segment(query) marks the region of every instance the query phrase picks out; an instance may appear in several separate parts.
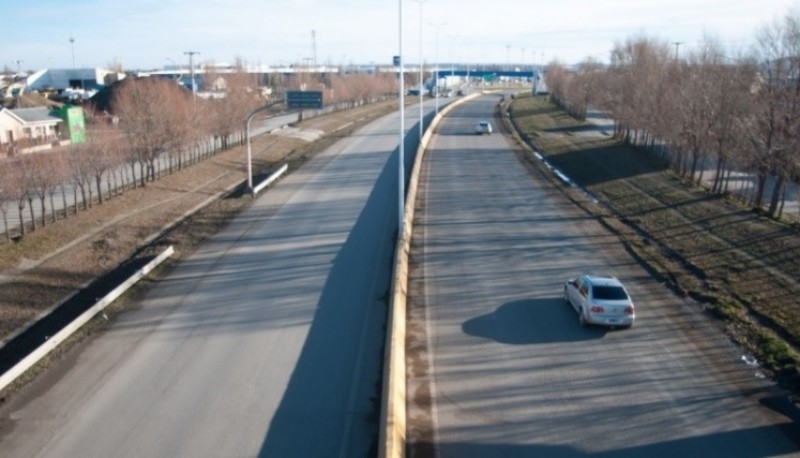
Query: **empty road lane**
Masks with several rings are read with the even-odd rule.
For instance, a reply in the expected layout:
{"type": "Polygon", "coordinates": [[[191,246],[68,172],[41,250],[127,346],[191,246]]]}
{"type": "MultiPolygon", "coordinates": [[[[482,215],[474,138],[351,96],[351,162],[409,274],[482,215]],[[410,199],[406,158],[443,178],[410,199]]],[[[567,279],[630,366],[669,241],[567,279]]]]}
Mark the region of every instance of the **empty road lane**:
{"type": "Polygon", "coordinates": [[[413,456],[464,457],[577,457],[586,456],[643,457],[738,456],[757,457],[798,455],[794,409],[770,383],[757,377],[758,368],[745,365],[738,350],[692,306],[659,284],[626,252],[619,240],[553,188],[538,172],[527,170],[515,156],[503,135],[475,136],[473,127],[478,120],[490,118],[500,97],[487,95],[452,110],[432,140],[424,162],[411,256],[409,331],[409,433],[413,456]],[[563,300],[563,281],[583,273],[614,274],[626,284],[637,305],[637,320],[632,329],[616,330],[580,326],[575,312],[563,300]]]}

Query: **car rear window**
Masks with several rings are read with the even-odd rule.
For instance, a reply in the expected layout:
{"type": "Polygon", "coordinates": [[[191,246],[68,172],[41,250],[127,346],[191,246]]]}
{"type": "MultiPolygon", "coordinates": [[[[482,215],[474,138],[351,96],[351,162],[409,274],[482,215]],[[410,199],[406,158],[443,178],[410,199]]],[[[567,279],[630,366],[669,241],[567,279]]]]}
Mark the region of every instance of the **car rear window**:
{"type": "Polygon", "coordinates": [[[595,299],[606,300],[622,300],[629,299],[625,291],[622,287],[616,286],[593,286],[593,296],[595,299]]]}

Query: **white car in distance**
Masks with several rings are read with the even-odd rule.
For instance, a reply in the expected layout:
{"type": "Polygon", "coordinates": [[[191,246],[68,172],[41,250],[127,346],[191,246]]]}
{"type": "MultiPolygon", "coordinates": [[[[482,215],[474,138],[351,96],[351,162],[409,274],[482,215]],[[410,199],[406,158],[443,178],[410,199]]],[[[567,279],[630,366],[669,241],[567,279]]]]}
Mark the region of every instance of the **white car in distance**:
{"type": "Polygon", "coordinates": [[[477,135],[481,135],[486,134],[491,135],[492,133],[492,128],[491,124],[487,121],[481,121],[476,124],[475,128],[475,132],[477,135]]]}
{"type": "Polygon", "coordinates": [[[584,275],[567,281],[564,286],[564,299],[566,303],[570,304],[577,313],[581,325],[595,324],[612,327],[620,327],[627,328],[633,325],[635,318],[635,307],[627,291],[617,277],[584,275]]]}

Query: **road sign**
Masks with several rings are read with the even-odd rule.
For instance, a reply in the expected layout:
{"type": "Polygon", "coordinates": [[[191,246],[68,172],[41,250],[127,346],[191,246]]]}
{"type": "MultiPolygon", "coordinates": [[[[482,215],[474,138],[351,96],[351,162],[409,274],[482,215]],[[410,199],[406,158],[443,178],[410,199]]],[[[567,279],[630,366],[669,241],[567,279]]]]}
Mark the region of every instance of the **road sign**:
{"type": "Polygon", "coordinates": [[[323,96],[322,91],[295,91],[286,91],[286,103],[289,109],[321,109],[323,105],[323,96]]]}

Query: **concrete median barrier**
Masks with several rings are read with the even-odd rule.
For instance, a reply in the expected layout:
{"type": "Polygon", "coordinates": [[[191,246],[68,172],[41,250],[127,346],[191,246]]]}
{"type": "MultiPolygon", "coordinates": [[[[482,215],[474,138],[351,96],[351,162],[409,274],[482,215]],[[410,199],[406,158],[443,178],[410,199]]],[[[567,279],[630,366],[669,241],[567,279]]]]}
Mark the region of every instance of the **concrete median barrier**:
{"type": "Polygon", "coordinates": [[[381,415],[381,427],[379,443],[379,457],[384,458],[396,458],[405,456],[406,442],[406,359],[405,352],[408,276],[408,262],[416,198],[422,162],[426,148],[434,130],[443,117],[458,105],[478,97],[481,93],[475,93],[460,99],[446,106],[433,120],[420,141],[409,181],[403,224],[403,236],[398,240],[395,250],[395,261],[385,347],[381,415]]]}

